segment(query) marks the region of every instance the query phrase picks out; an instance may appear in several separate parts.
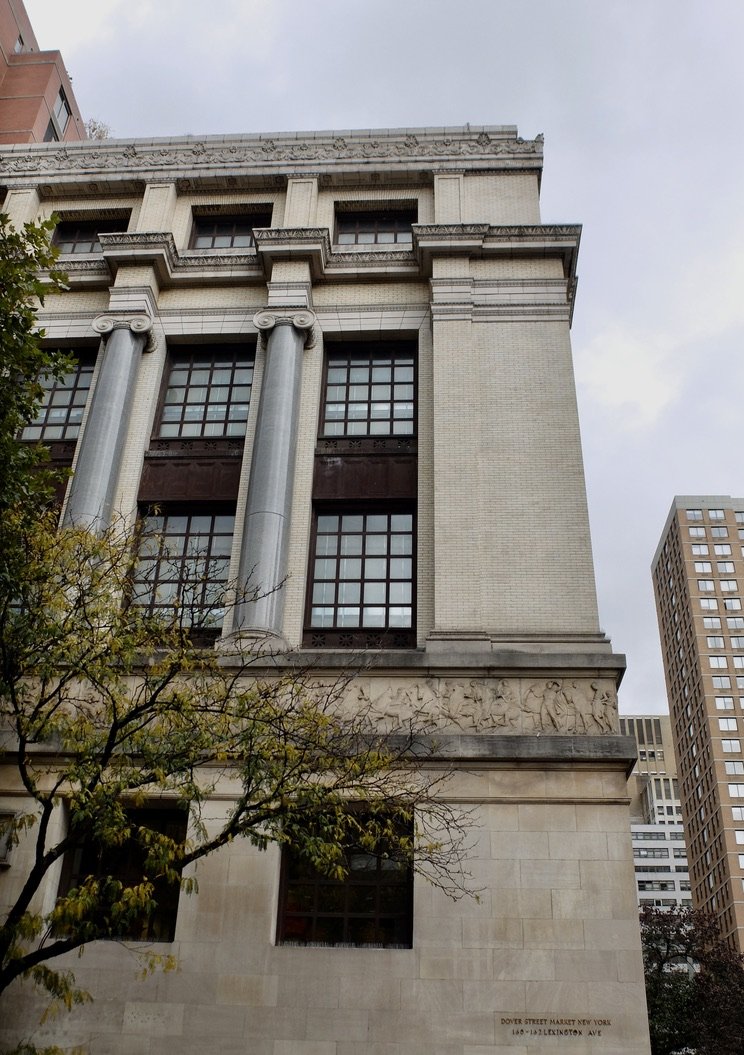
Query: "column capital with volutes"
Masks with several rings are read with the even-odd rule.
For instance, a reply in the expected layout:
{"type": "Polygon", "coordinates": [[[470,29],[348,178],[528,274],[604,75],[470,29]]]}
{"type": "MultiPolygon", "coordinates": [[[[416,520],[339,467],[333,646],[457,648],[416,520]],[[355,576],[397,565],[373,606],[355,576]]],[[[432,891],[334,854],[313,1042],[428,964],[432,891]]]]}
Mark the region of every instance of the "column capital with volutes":
{"type": "Polygon", "coordinates": [[[136,335],[146,335],[145,351],[152,351],[155,346],[153,331],[153,320],[151,316],[143,312],[128,313],[108,312],[97,317],[92,321],[91,328],[106,340],[114,330],[121,329],[127,330],[136,335]]]}
{"type": "Polygon", "coordinates": [[[259,332],[266,339],[276,326],[289,324],[296,330],[304,335],[305,343],[305,348],[313,348],[316,342],[316,335],[317,317],[313,311],[305,308],[272,308],[261,310],[254,315],[253,322],[259,332]]]}

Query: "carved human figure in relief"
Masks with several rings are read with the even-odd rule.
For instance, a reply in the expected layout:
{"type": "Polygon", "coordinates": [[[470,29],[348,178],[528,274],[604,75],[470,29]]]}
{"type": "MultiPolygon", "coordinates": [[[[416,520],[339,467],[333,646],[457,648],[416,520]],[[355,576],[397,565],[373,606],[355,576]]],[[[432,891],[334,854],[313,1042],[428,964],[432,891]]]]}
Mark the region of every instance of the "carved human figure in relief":
{"type": "Polygon", "coordinates": [[[601,732],[612,732],[613,727],[614,709],[614,701],[612,693],[606,690],[601,689],[598,682],[592,682],[591,687],[594,693],[591,703],[591,715],[601,732]]]}
{"type": "Polygon", "coordinates": [[[495,685],[491,685],[490,691],[491,695],[490,707],[492,723],[497,727],[517,732],[520,728],[522,716],[518,701],[508,682],[504,679],[500,679],[495,685]]]}

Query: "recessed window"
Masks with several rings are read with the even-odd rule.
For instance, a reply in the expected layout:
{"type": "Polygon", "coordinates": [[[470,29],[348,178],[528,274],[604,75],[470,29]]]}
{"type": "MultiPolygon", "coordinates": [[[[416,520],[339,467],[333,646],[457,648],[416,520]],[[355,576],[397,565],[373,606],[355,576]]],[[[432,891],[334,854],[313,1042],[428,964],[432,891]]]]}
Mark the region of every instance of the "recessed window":
{"type": "Polygon", "coordinates": [[[223,621],[225,585],[227,581],[234,528],[234,513],[168,511],[163,514],[144,516],[141,523],[142,537],[132,587],[132,602],[168,621],[175,620],[183,626],[209,630],[217,630],[223,621]]]}
{"type": "Polygon", "coordinates": [[[371,845],[348,845],[343,851],[348,874],[344,879],[331,878],[318,871],[311,862],[289,849],[283,850],[279,916],[277,940],[279,944],[337,946],[372,946],[392,948],[410,948],[412,941],[412,911],[413,883],[412,870],[407,860],[402,859],[393,842],[381,840],[371,845]]]}
{"type": "Polygon", "coordinates": [[[688,533],[691,538],[706,538],[706,532],[704,527],[694,526],[688,528],[688,533]]]}
{"type": "Polygon", "coordinates": [[[711,537],[719,539],[728,537],[728,531],[727,527],[715,526],[711,528],[711,537]]]}
{"type": "Polygon", "coordinates": [[[406,210],[364,211],[336,211],[336,243],[341,246],[356,244],[398,246],[409,249],[412,243],[412,224],[416,223],[417,215],[415,208],[406,210]]]}
{"type": "Polygon", "coordinates": [[[53,110],[53,115],[59,130],[60,136],[63,136],[71,116],[71,110],[64,90],[60,88],[53,110]]]}
{"type": "Polygon", "coordinates": [[[714,584],[713,580],[703,579],[698,579],[697,582],[698,589],[702,592],[712,592],[714,589],[714,584]]]}
{"type": "Polygon", "coordinates": [[[709,549],[707,544],[692,544],[691,549],[693,556],[703,556],[708,555],[709,549]]]}
{"type": "Polygon", "coordinates": [[[730,677],[727,675],[718,675],[711,678],[714,689],[731,689],[731,684],[730,677]]]}
{"type": "Polygon", "coordinates": [[[35,418],[20,434],[23,441],[38,441],[44,443],[74,440],[78,438],[83,415],[90,390],[95,362],[95,352],[76,352],[77,358],[71,370],[58,379],[51,376],[43,376],[40,380],[43,392],[41,404],[35,418]]]}
{"type": "Polygon", "coordinates": [[[739,739],[722,739],[722,749],[724,753],[741,753],[741,743],[739,739]]]}
{"type": "Polygon", "coordinates": [[[723,602],[725,610],[730,611],[740,611],[742,607],[741,600],[740,598],[725,598],[723,602]]]}
{"type": "Polygon", "coordinates": [[[711,668],[716,669],[727,669],[727,658],[724,656],[709,656],[709,664],[711,668]]]}
{"type": "Polygon", "coordinates": [[[732,616],[726,618],[727,627],[731,630],[734,629],[744,629],[744,617],[738,616],[732,616]]]}
{"type": "Polygon", "coordinates": [[[192,349],[174,350],[170,354],[168,371],[157,433],[160,438],[225,437],[245,436],[254,372],[254,354],[239,346],[226,345],[212,348],[196,347],[192,349]]]}
{"type": "Polygon", "coordinates": [[[716,708],[719,710],[734,710],[734,701],[732,696],[716,696],[715,699],[716,708]]]}
{"type": "Polygon", "coordinates": [[[722,592],[736,592],[738,589],[737,580],[720,580],[720,587],[722,592]]]}
{"type": "Polygon", "coordinates": [[[729,796],[732,798],[744,798],[744,783],[729,783],[728,788],[729,796]]]}
{"type": "Polygon", "coordinates": [[[686,515],[688,520],[702,520],[703,518],[702,509],[686,509],[686,515]]]}
{"type": "Polygon", "coordinates": [[[128,887],[139,885],[146,878],[152,882],[154,907],[151,912],[143,912],[135,919],[119,926],[108,910],[105,892],[101,897],[101,904],[97,907],[94,923],[99,929],[97,936],[130,940],[171,942],[174,938],[180,888],[178,880],[171,883],[160,877],[161,865],[148,857],[153,831],[178,843],[184,843],[186,835],[187,815],[182,809],[133,809],[126,811],[131,832],[122,844],[104,844],[89,838],[65,857],[59,892],[60,898],[82,885],[88,877],[111,878],[128,887]]]}
{"type": "Polygon", "coordinates": [[[255,247],[254,228],[266,228],[271,226],[271,210],[232,215],[219,214],[194,216],[190,246],[194,249],[218,250],[255,247]]]}
{"type": "Polygon", "coordinates": [[[735,570],[733,561],[717,561],[717,572],[720,574],[733,574],[735,570]]]}
{"type": "Polygon", "coordinates": [[[694,569],[696,573],[711,573],[712,569],[711,563],[707,561],[695,561],[694,564],[694,569]]]}
{"type": "Polygon", "coordinates": [[[718,720],[719,730],[724,731],[737,731],[737,720],[734,716],[729,718],[719,718],[718,720]]]}
{"type": "Polygon", "coordinates": [[[716,556],[727,556],[731,555],[731,545],[729,544],[723,543],[714,545],[714,552],[716,556]]]}
{"type": "Polygon", "coordinates": [[[16,40],[14,47],[14,54],[19,54],[23,52],[25,47],[23,38],[21,34],[19,34],[16,40]]]}
{"type": "Polygon", "coordinates": [[[86,220],[76,220],[62,221],[56,226],[52,242],[58,247],[60,254],[67,255],[101,253],[102,247],[98,237],[102,233],[113,233],[126,231],[129,223],[128,217],[116,217],[112,218],[97,218],[86,220]]]}
{"type": "Polygon", "coordinates": [[[317,516],[313,554],[310,571],[309,628],[313,631],[332,630],[340,632],[340,638],[329,638],[328,643],[353,645],[359,638],[359,632],[409,639],[414,625],[414,542],[412,513],[399,512],[321,513],[317,516]]]}
{"type": "Polygon", "coordinates": [[[725,771],[727,775],[744,775],[744,761],[727,761],[725,764],[725,771]]]}
{"type": "Polygon", "coordinates": [[[377,344],[345,346],[329,350],[327,359],[321,436],[411,436],[415,431],[415,356],[410,346],[402,349],[384,344],[377,344]]]}
{"type": "Polygon", "coordinates": [[[703,617],[703,624],[704,628],[709,629],[721,629],[721,621],[720,617],[703,617]]]}
{"type": "Polygon", "coordinates": [[[708,516],[710,520],[723,520],[725,515],[723,509],[708,509],[708,516]]]}

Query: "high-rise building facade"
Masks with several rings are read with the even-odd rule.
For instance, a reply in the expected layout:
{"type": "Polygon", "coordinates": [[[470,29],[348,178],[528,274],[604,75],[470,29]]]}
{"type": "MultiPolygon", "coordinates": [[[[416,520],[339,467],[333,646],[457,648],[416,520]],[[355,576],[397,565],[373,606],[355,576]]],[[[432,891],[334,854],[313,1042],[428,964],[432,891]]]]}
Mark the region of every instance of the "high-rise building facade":
{"type": "Polygon", "coordinates": [[[22,0],[0,0],[0,144],[64,141],[78,141],[87,137],[69,77],[59,51],[41,51],[22,0]]]}
{"type": "Polygon", "coordinates": [[[620,733],[633,736],[637,745],[637,761],[629,780],[632,845],[639,906],[649,905],[662,908],[691,906],[690,884],[675,756],[669,715],[650,715],[620,716],[620,733]]]}
{"type": "MultiPolygon", "coordinates": [[[[437,755],[455,771],[446,793],[472,808],[477,833],[468,863],[481,897],[453,902],[418,879],[398,903],[402,917],[393,942],[311,930],[318,921],[289,921],[280,851],[235,843],[199,865],[199,894],[180,900],[173,933],[181,971],[132,985],[126,954],[99,943],[74,967],[80,983],[105,995],[35,1036],[84,1044],[105,1033],[106,1050],[250,1051],[254,1055],[362,1055],[519,1053],[578,1038],[586,1055],[647,1055],[648,1043],[626,785],[636,751],[618,727],[616,687],[624,665],[599,627],[569,338],[580,228],[540,222],[541,140],[522,140],[513,127],[462,128],[236,136],[0,150],[5,207],[16,223],[54,214],[70,292],[48,295],[40,319],[46,338],[74,350],[79,368],[53,388],[24,440],[48,442],[55,462],[74,468],[62,516],[90,527],[159,507],[159,530],[182,542],[195,537],[214,554],[214,587],[227,578],[283,587],[230,613],[221,631],[222,661],[267,638],[290,650],[303,668],[342,671],[366,656],[349,689],[348,707],[374,705],[382,716],[425,708],[437,725],[437,755]]],[[[0,877],[0,896],[23,876],[22,844],[0,877]]],[[[179,585],[155,572],[154,608],[179,585]]],[[[5,1021],[17,1030],[30,1012],[16,1007],[5,1021]]]]}
{"type": "Polygon", "coordinates": [[[653,563],[653,579],[677,759],[694,905],[717,914],[724,935],[744,951],[744,754],[742,748],[744,706],[744,499],[727,496],[675,496],[653,563]]]}

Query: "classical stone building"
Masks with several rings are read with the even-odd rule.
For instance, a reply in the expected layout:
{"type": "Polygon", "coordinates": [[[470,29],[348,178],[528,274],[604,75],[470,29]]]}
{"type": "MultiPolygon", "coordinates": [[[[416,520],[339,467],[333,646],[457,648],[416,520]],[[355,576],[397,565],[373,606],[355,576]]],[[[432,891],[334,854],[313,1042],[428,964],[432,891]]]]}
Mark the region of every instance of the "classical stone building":
{"type": "MultiPolygon", "coordinates": [[[[249,1052],[253,1055],[479,1055],[551,1051],[646,1055],[648,1047],[626,782],[635,757],[633,741],[619,734],[615,690],[624,664],[599,628],[569,338],[580,229],[540,223],[541,140],[524,140],[509,126],[240,136],[27,147],[0,151],[5,207],[16,223],[56,213],[71,292],[47,297],[41,320],[47,339],[75,350],[79,370],[53,390],[26,439],[49,442],[55,460],[74,466],[63,516],[92,526],[159,505],[165,534],[215,547],[214,577],[284,584],[282,589],[229,615],[221,632],[224,654],[262,636],[297,651],[304,665],[338,671],[363,652],[366,664],[349,688],[350,698],[398,716],[415,702],[438,722],[437,751],[457,769],[448,794],[473,807],[478,826],[469,864],[482,896],[453,902],[418,879],[401,897],[393,939],[317,929],[318,919],[288,920],[279,850],[237,844],[198,865],[199,894],[180,898],[171,944],[181,970],[136,983],[131,958],[117,946],[99,943],[74,968],[97,1000],[36,1034],[90,1046],[91,1052],[249,1052]]],[[[19,846],[0,880],[9,891],[23,863],[19,846]]],[[[5,1020],[15,1029],[32,1011],[23,1008],[5,1020]]]]}
{"type": "Polygon", "coordinates": [[[744,952],[744,755],[742,745],[744,694],[744,497],[706,496],[675,496],[653,562],[653,578],[674,741],[679,765],[680,789],[687,840],[694,905],[717,914],[724,935],[744,952]]]}

